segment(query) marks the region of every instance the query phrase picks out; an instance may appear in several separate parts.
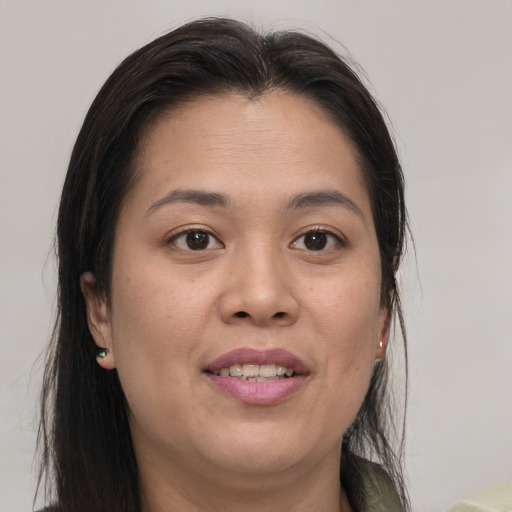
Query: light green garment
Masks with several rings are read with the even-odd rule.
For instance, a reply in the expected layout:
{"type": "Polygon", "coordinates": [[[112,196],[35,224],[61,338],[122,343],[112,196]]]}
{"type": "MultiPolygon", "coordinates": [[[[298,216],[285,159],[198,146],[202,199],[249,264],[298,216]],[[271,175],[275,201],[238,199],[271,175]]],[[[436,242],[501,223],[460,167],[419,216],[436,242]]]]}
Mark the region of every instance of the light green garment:
{"type": "Polygon", "coordinates": [[[389,476],[379,465],[361,459],[362,466],[365,468],[364,489],[364,494],[366,501],[366,509],[362,512],[403,512],[403,508],[397,495],[393,485],[389,476]]]}
{"type": "Polygon", "coordinates": [[[486,490],[477,493],[459,502],[450,508],[448,512],[512,512],[512,482],[496,486],[486,490]]]}
{"type": "Polygon", "coordinates": [[[399,499],[394,489],[388,480],[378,478],[378,479],[367,481],[365,482],[367,506],[366,512],[403,512],[403,508],[400,503],[399,499]]]}

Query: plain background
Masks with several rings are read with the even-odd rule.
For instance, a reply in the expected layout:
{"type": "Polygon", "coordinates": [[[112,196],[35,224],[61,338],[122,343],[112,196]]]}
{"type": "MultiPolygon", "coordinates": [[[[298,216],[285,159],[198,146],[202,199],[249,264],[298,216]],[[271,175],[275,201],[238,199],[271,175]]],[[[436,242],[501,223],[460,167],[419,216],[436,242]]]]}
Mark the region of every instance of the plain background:
{"type": "Polygon", "coordinates": [[[0,328],[2,355],[0,362],[0,512],[31,511],[34,477],[31,467],[35,441],[36,399],[41,377],[40,364],[34,363],[50,336],[55,294],[55,266],[51,249],[57,203],[70,151],[89,104],[108,75],[125,55],[176,25],[202,15],[231,15],[265,28],[302,28],[319,35],[340,51],[344,44],[369,76],[372,90],[386,109],[393,124],[406,175],[408,207],[416,243],[417,260],[409,258],[404,273],[404,301],[410,340],[410,387],[406,460],[414,512],[437,512],[480,488],[512,479],[512,2],[508,0],[383,1],[307,0],[187,0],[120,0],[56,1],[0,0],[0,271],[1,289],[0,328]]]}

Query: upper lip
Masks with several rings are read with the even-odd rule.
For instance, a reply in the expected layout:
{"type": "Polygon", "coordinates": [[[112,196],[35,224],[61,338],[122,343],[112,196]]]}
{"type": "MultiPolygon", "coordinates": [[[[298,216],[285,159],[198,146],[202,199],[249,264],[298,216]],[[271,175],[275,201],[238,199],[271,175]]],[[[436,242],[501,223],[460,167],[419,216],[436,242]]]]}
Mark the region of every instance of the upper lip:
{"type": "Polygon", "coordinates": [[[250,348],[240,348],[228,352],[220,356],[206,366],[205,371],[213,372],[237,364],[256,364],[260,365],[267,364],[273,364],[280,365],[293,370],[297,374],[305,374],[309,373],[306,363],[298,357],[286,350],[277,348],[261,350],[250,348]]]}

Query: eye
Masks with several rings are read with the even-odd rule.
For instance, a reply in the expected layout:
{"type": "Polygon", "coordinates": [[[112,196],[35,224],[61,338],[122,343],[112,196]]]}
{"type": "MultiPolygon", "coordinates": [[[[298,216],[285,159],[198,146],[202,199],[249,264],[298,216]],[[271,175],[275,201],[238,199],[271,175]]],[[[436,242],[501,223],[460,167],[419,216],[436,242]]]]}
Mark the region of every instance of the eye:
{"type": "Polygon", "coordinates": [[[199,251],[222,248],[223,246],[212,234],[207,231],[199,229],[188,229],[177,234],[171,237],[168,243],[180,249],[188,251],[199,251]]]}
{"type": "Polygon", "coordinates": [[[293,242],[292,248],[301,250],[314,251],[323,251],[335,248],[342,245],[342,241],[339,237],[328,231],[315,229],[316,230],[311,230],[305,233],[293,242]]]}

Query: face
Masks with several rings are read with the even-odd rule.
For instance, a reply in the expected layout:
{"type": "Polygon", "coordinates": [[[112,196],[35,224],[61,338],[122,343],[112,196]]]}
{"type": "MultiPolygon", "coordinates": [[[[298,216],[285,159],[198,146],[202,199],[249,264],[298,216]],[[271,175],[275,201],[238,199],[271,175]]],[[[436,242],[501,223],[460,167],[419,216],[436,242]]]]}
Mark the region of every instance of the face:
{"type": "Polygon", "coordinates": [[[380,261],[370,202],[350,141],[313,102],[282,92],[275,92],[253,101],[237,95],[218,96],[190,102],[162,117],[151,127],[141,146],[138,161],[138,180],[123,202],[115,237],[111,294],[108,301],[92,294],[93,275],[84,274],[82,284],[87,302],[90,329],[98,345],[110,349],[101,366],[117,369],[128,403],[132,435],[139,463],[156,464],[181,474],[208,472],[216,475],[281,474],[339,462],[341,438],[359,410],[368,387],[375,359],[383,355],[387,334],[387,313],[380,305],[380,261]]]}

